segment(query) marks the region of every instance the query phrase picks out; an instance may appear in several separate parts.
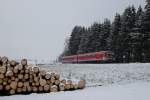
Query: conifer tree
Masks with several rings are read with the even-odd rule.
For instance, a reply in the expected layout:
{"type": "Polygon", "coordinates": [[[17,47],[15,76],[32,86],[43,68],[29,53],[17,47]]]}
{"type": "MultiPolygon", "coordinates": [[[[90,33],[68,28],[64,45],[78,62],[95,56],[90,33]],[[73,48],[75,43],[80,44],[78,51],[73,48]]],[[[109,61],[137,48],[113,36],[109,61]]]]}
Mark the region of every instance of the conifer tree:
{"type": "Polygon", "coordinates": [[[102,37],[101,36],[102,32],[101,34],[102,29],[102,25],[98,23],[94,23],[90,28],[90,35],[88,39],[89,39],[88,44],[88,52],[94,52],[98,51],[102,49],[101,46],[101,39],[102,37]]]}
{"type": "Polygon", "coordinates": [[[109,19],[105,19],[102,25],[102,35],[101,44],[102,50],[107,50],[111,49],[107,46],[109,46],[108,42],[109,44],[109,38],[110,40],[109,36],[110,38],[111,27],[111,23],[109,19]]]}
{"type": "Polygon", "coordinates": [[[131,37],[131,33],[135,31],[133,31],[135,27],[135,20],[134,20],[136,15],[134,6],[130,7],[130,6],[127,8],[126,8],[122,16],[121,21],[121,30],[120,43],[121,41],[120,49],[122,52],[121,56],[122,55],[121,61],[122,60],[124,62],[129,62],[131,59],[132,54],[133,56],[132,51],[132,44],[131,39],[132,41],[131,37]]]}
{"type": "Polygon", "coordinates": [[[120,60],[121,55],[119,54],[121,54],[120,47],[120,33],[119,35],[121,28],[121,18],[120,14],[117,13],[115,17],[114,21],[112,25],[111,38],[111,49],[114,53],[115,58],[116,62],[119,62],[120,60]]]}
{"type": "Polygon", "coordinates": [[[146,0],[146,4],[147,3],[145,7],[145,10],[143,15],[142,26],[143,37],[142,41],[143,45],[142,46],[143,50],[142,48],[142,54],[144,62],[150,62],[150,0],[146,0]]]}
{"type": "Polygon", "coordinates": [[[82,34],[83,32],[84,34],[83,30],[84,31],[83,27],[79,26],[75,26],[73,30],[72,31],[71,36],[69,41],[68,54],[71,55],[76,55],[78,51],[79,47],[82,34]]]}

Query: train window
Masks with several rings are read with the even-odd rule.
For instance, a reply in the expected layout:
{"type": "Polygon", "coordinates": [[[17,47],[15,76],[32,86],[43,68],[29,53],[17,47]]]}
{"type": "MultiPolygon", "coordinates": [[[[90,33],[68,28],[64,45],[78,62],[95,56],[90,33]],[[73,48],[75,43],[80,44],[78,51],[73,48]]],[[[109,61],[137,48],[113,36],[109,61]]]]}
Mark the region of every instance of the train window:
{"type": "Polygon", "coordinates": [[[112,53],[108,53],[107,56],[107,57],[112,58],[113,56],[113,54],[112,53]]]}

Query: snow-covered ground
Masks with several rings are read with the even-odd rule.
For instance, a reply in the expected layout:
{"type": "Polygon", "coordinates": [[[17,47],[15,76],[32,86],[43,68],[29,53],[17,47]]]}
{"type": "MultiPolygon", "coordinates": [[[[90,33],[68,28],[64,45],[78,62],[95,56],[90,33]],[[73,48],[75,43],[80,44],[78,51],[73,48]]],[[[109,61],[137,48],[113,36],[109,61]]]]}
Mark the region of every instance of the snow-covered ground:
{"type": "Polygon", "coordinates": [[[145,82],[147,83],[135,83],[124,85],[112,85],[106,86],[94,87],[86,88],[82,90],[70,91],[54,93],[37,94],[23,95],[18,95],[10,96],[0,97],[0,100],[150,100],[150,94],[149,96],[150,90],[150,82],[145,82]]]}
{"type": "Polygon", "coordinates": [[[63,64],[47,66],[42,66],[42,67],[47,69],[52,72],[56,72],[61,74],[62,78],[78,80],[81,79],[85,79],[87,83],[87,86],[99,85],[116,84],[123,84],[136,82],[140,81],[141,82],[145,82],[150,81],[150,63],[133,63],[129,64],[63,64]]]}
{"type": "Polygon", "coordinates": [[[86,88],[82,90],[70,91],[61,92],[55,93],[35,94],[34,93],[29,95],[17,95],[0,97],[0,100],[150,100],[150,94],[149,96],[150,90],[150,64],[148,63],[144,64],[140,63],[131,64],[133,63],[129,64],[62,64],[41,66],[42,68],[47,69],[52,72],[56,72],[61,74],[61,79],[65,78],[68,79],[74,80],[85,79],[87,83],[86,88]],[[103,86],[98,86],[98,85],[102,85],[103,86]]]}

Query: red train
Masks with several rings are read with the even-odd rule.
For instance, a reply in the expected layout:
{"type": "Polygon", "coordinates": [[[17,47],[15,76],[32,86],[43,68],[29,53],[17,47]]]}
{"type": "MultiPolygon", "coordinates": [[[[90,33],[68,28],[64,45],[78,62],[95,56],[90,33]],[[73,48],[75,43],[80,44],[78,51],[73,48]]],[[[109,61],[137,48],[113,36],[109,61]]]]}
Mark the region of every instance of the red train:
{"type": "Polygon", "coordinates": [[[81,54],[69,56],[65,56],[60,59],[60,62],[65,63],[88,63],[89,62],[90,63],[95,62],[93,63],[104,62],[112,62],[114,60],[113,57],[113,53],[109,51],[99,51],[101,52],[97,52],[89,53],[81,54]]]}

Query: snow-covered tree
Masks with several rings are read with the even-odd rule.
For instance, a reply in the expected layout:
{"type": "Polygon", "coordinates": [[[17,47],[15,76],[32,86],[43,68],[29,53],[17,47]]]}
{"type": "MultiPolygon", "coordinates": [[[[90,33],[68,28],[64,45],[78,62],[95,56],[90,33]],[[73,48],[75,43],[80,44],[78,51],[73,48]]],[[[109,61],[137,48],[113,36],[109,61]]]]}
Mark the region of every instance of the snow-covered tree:
{"type": "Polygon", "coordinates": [[[111,49],[114,53],[116,61],[117,62],[121,61],[120,60],[121,55],[120,51],[121,53],[120,48],[120,35],[119,35],[121,28],[121,18],[120,14],[117,13],[115,17],[114,21],[111,28],[112,28],[111,35],[111,49]]]}
{"type": "Polygon", "coordinates": [[[74,55],[78,53],[80,43],[81,37],[84,32],[85,31],[83,27],[79,26],[75,26],[73,30],[72,29],[71,37],[70,37],[68,51],[69,55],[74,55]]]}
{"type": "Polygon", "coordinates": [[[109,39],[110,39],[109,36],[110,38],[111,27],[111,23],[109,19],[105,19],[103,23],[102,30],[102,37],[101,42],[102,46],[101,44],[103,50],[109,50],[110,49],[109,46],[109,42],[110,44],[109,39]]]}
{"type": "Polygon", "coordinates": [[[78,54],[84,53],[88,52],[87,48],[88,48],[89,34],[89,33],[88,29],[84,29],[86,30],[82,33],[79,47],[78,48],[78,54]]]}
{"type": "Polygon", "coordinates": [[[143,15],[142,26],[143,38],[142,42],[143,44],[143,48],[142,52],[143,58],[145,62],[149,62],[150,60],[150,0],[146,0],[146,4],[147,3],[145,7],[145,10],[143,15]]]}
{"type": "Polygon", "coordinates": [[[101,39],[102,37],[101,36],[102,32],[101,34],[102,29],[102,25],[98,23],[94,23],[90,28],[89,32],[90,32],[89,36],[88,40],[89,38],[88,45],[88,52],[94,52],[98,51],[102,49],[101,46],[101,39]]]}

